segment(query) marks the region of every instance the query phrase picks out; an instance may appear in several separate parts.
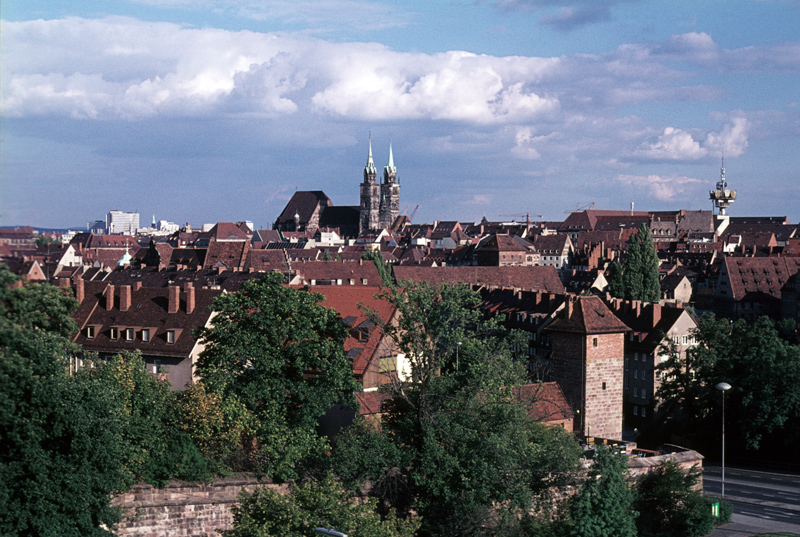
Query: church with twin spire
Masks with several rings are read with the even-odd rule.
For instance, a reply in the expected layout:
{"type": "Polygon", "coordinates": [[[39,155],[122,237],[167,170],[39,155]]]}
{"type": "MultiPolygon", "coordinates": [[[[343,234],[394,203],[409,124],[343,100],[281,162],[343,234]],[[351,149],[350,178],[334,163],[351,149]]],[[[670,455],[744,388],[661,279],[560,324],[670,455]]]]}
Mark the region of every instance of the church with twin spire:
{"type": "Polygon", "coordinates": [[[394,160],[391,139],[389,143],[388,164],[384,166],[382,180],[378,181],[378,175],[373,156],[372,145],[370,136],[367,163],[363,170],[363,181],[360,185],[360,206],[335,206],[323,191],[296,191],[274,224],[273,229],[289,232],[310,231],[322,228],[337,228],[343,236],[355,237],[363,233],[378,232],[393,225],[399,214],[399,184],[394,160]]]}
{"type": "Polygon", "coordinates": [[[384,167],[382,184],[377,182],[377,170],[374,163],[370,137],[368,159],[363,174],[363,181],[360,186],[360,223],[359,232],[381,230],[391,226],[399,214],[399,184],[397,180],[397,171],[394,163],[391,140],[389,144],[389,151],[388,164],[384,167]]]}

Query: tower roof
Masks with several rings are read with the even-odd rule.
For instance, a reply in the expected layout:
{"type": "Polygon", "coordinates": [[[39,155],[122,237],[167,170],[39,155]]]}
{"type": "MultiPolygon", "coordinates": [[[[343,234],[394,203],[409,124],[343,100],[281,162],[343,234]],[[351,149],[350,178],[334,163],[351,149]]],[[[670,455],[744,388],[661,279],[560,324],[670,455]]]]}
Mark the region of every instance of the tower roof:
{"type": "Polygon", "coordinates": [[[388,163],[384,170],[386,172],[392,173],[396,173],[396,169],[393,158],[391,139],[390,138],[389,147],[389,154],[388,163]]]}
{"type": "Polygon", "coordinates": [[[371,136],[369,142],[369,150],[368,159],[365,168],[365,173],[370,174],[376,174],[376,168],[374,164],[372,149],[371,142],[371,136]]]}

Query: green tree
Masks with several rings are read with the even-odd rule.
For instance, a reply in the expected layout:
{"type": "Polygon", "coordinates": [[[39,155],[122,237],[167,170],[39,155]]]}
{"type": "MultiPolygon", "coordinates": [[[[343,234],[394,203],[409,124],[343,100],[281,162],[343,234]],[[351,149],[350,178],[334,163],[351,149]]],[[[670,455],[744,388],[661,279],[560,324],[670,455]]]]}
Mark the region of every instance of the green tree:
{"type": "Polygon", "coordinates": [[[608,272],[608,277],[607,279],[609,287],[609,291],[611,295],[617,298],[625,298],[626,293],[625,290],[625,282],[623,278],[623,269],[618,260],[614,260],[609,267],[608,272]]]}
{"type": "Polygon", "coordinates": [[[763,316],[752,324],[742,320],[734,321],[704,316],[699,321],[695,336],[697,344],[689,350],[685,359],[681,360],[674,351],[665,351],[671,358],[659,367],[665,377],[657,396],[663,401],[664,416],[687,436],[700,440],[713,440],[710,446],[717,447],[720,439],[707,433],[721,430],[721,396],[714,386],[723,380],[733,387],[726,394],[726,420],[732,437],[741,440],[730,449],[742,451],[768,450],[772,455],[777,456],[800,437],[800,347],[782,339],[775,321],[763,316]]]}
{"type": "Polygon", "coordinates": [[[373,490],[385,504],[397,507],[400,512],[412,510],[422,516],[420,535],[471,535],[506,534],[520,532],[536,500],[560,485],[574,471],[581,449],[567,433],[535,423],[528,417],[528,402],[518,388],[526,376],[522,364],[514,359],[512,348],[521,343],[516,334],[506,334],[493,319],[483,319],[476,308],[479,296],[462,285],[407,284],[383,294],[398,310],[397,322],[381,327],[411,364],[407,379],[398,379],[389,387],[391,397],[384,406],[383,431],[345,437],[347,441],[337,444],[334,455],[335,465],[351,482],[366,478],[378,485],[373,490]],[[340,463],[355,457],[366,462],[359,468],[340,463]]]}
{"type": "Polygon", "coordinates": [[[122,421],[124,425],[123,435],[126,452],[124,458],[127,486],[142,481],[161,487],[173,478],[195,481],[210,481],[213,477],[212,465],[202,454],[190,435],[182,430],[180,420],[181,412],[176,393],[171,390],[169,382],[158,378],[148,373],[141,355],[137,352],[117,355],[106,361],[95,363],[93,368],[78,371],[78,377],[89,377],[94,384],[112,394],[123,410],[122,421]]]}
{"type": "Polygon", "coordinates": [[[623,456],[603,447],[599,447],[597,451],[587,477],[574,500],[571,510],[572,526],[570,535],[574,537],[605,537],[610,536],[635,537],[637,533],[635,522],[637,514],[633,509],[634,494],[627,480],[627,465],[623,456]]]}
{"type": "Polygon", "coordinates": [[[0,264],[0,506],[0,534],[60,536],[111,535],[101,527],[111,527],[120,517],[109,505],[110,494],[125,487],[123,413],[111,392],[101,389],[85,377],[76,378],[68,375],[68,357],[76,350],[66,337],[74,326],[68,316],[78,303],[64,291],[46,284],[36,284],[13,289],[6,286],[16,279],[0,264]]]}
{"type": "Polygon", "coordinates": [[[667,460],[659,467],[642,478],[637,486],[636,509],[639,513],[637,525],[640,537],[698,537],[706,535],[713,530],[715,518],[712,514],[711,504],[715,501],[703,495],[696,487],[700,474],[697,468],[685,473],[675,461],[667,460]]]}
{"type": "Polygon", "coordinates": [[[309,480],[299,485],[291,484],[288,494],[280,494],[268,488],[261,488],[252,493],[243,492],[238,506],[233,507],[234,529],[221,532],[224,537],[306,537],[313,534],[316,527],[330,527],[354,537],[412,537],[419,523],[397,519],[392,513],[383,519],[375,511],[375,500],[363,501],[346,493],[336,481],[329,475],[318,481],[309,480]]]}
{"type": "Polygon", "coordinates": [[[624,291],[624,299],[633,300],[641,300],[647,302],[657,302],[661,297],[660,279],[658,270],[659,262],[650,230],[646,225],[642,224],[630,237],[627,244],[627,253],[622,274],[622,285],[615,279],[612,286],[612,293],[624,291]]]}
{"type": "Polygon", "coordinates": [[[353,377],[352,366],[343,349],[347,329],[337,312],[319,304],[323,296],[282,286],[283,275],[271,274],[244,283],[238,292],[218,296],[212,307],[217,312],[212,326],[199,330],[198,335],[206,347],[199,357],[196,370],[209,391],[220,395],[225,402],[235,396],[255,418],[255,429],[259,445],[257,459],[258,470],[266,476],[281,479],[294,478],[301,474],[299,466],[308,457],[327,450],[327,443],[316,431],[318,420],[329,407],[338,402],[355,408],[354,392],[359,388],[353,377]]]}
{"type": "Polygon", "coordinates": [[[365,250],[362,255],[362,260],[371,260],[375,265],[384,286],[390,287],[394,285],[394,280],[388,267],[386,262],[381,253],[380,250],[365,250]]]}

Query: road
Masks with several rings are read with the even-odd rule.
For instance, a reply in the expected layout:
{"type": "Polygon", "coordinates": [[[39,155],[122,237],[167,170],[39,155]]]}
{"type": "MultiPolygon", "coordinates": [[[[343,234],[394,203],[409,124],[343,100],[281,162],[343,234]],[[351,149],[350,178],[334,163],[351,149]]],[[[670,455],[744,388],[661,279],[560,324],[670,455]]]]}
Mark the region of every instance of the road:
{"type": "MultiPolygon", "coordinates": [[[[800,534],[800,476],[781,473],[774,473],[725,467],[725,499],[731,503],[734,511],[732,519],[735,524],[716,530],[712,535],[716,537],[733,536],[742,537],[760,532],[777,531],[791,532],[800,534]]],[[[704,487],[706,495],[719,497],[721,490],[721,470],[720,466],[706,465],[704,475],[704,487]]]]}

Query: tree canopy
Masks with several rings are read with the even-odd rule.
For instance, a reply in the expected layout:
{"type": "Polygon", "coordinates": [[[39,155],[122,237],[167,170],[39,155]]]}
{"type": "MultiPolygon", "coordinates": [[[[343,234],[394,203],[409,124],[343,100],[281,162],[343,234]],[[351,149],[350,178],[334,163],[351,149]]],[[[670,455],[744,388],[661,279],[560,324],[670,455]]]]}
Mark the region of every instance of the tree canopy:
{"type": "Polygon", "coordinates": [[[649,302],[657,302],[661,297],[660,279],[658,270],[659,262],[652,236],[647,225],[643,224],[629,237],[627,244],[627,253],[625,259],[624,266],[620,268],[619,263],[615,261],[610,268],[609,281],[610,291],[615,297],[630,300],[639,300],[649,302]]]}
{"type": "Polygon", "coordinates": [[[719,438],[714,432],[721,430],[721,410],[722,396],[715,386],[724,381],[733,386],[726,394],[726,425],[737,442],[730,445],[730,449],[742,452],[770,448],[778,452],[800,439],[800,347],[781,338],[778,324],[765,316],[751,324],[743,320],[732,322],[726,319],[716,319],[708,315],[700,318],[695,335],[697,343],[683,358],[668,345],[661,352],[669,359],[658,367],[665,378],[657,394],[663,402],[660,408],[666,427],[696,440],[712,440],[711,447],[719,446],[719,438]]]}
{"type": "Polygon", "coordinates": [[[198,360],[197,371],[208,391],[218,394],[225,400],[236,397],[255,418],[254,424],[258,447],[255,457],[257,470],[270,477],[284,479],[297,477],[300,463],[307,457],[326,450],[325,440],[316,432],[318,420],[330,406],[338,402],[355,408],[353,392],[360,388],[353,377],[352,366],[344,353],[345,326],[338,313],[319,304],[323,296],[285,287],[280,273],[245,282],[237,293],[219,295],[212,304],[216,313],[210,326],[199,330],[198,335],[205,347],[198,360]]]}
{"type": "Polygon", "coordinates": [[[412,510],[423,517],[419,535],[484,535],[520,532],[535,500],[573,475],[581,448],[564,430],[547,428],[532,421],[527,412],[530,402],[521,397],[519,387],[526,379],[522,363],[514,360],[513,347],[521,341],[500,328],[496,320],[482,318],[476,306],[480,297],[462,285],[405,284],[403,288],[387,290],[384,295],[398,310],[398,322],[382,327],[411,364],[407,381],[396,380],[389,389],[391,398],[384,405],[383,429],[375,431],[363,427],[355,433],[345,434],[336,446],[334,467],[350,482],[368,479],[375,484],[372,491],[388,506],[396,507],[401,512],[412,510]],[[357,467],[348,461],[363,461],[357,467]]]}

